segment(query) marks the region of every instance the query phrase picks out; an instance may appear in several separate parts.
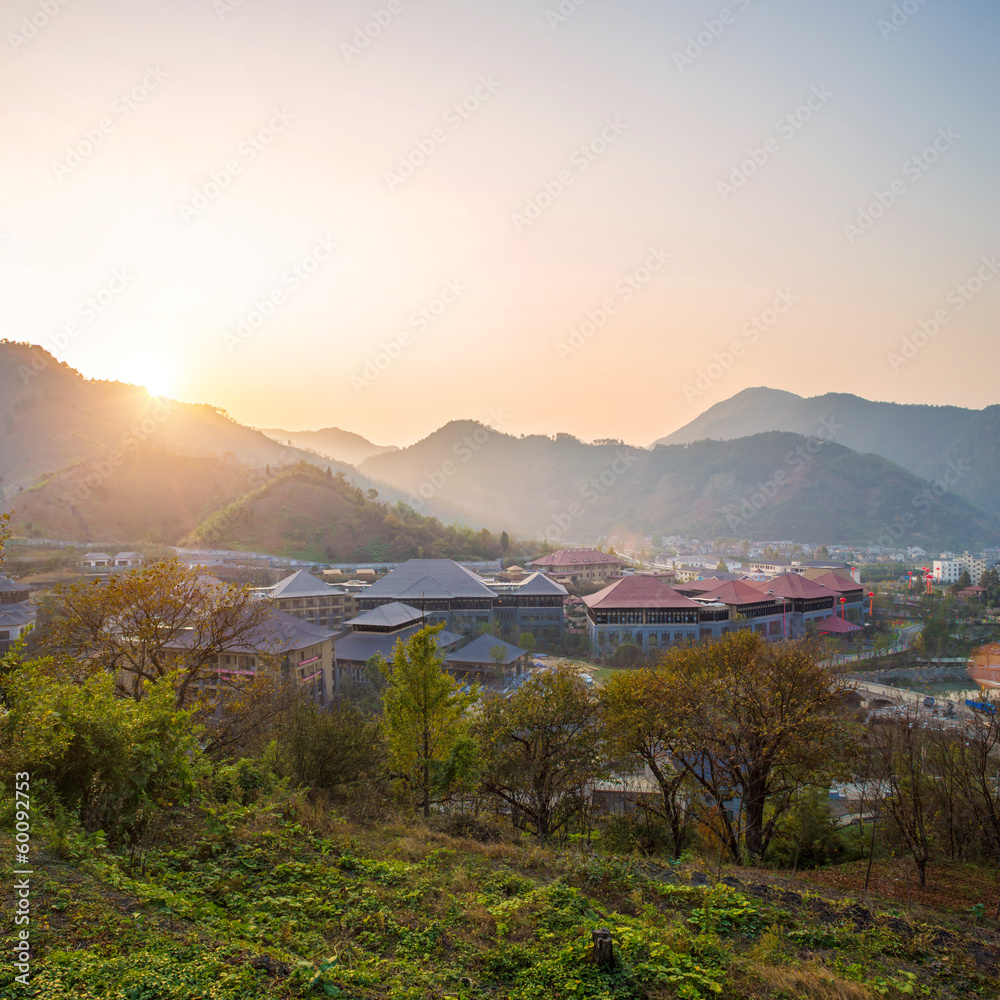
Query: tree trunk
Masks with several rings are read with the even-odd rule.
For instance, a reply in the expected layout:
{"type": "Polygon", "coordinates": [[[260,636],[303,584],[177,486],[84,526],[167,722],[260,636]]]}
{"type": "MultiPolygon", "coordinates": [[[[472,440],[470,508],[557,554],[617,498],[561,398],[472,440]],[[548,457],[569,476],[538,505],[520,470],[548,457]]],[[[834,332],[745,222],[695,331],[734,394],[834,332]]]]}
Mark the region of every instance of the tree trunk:
{"type": "Polygon", "coordinates": [[[608,928],[602,928],[592,932],[593,950],[590,959],[591,963],[602,969],[612,969],[616,963],[613,948],[612,934],[608,928]]]}

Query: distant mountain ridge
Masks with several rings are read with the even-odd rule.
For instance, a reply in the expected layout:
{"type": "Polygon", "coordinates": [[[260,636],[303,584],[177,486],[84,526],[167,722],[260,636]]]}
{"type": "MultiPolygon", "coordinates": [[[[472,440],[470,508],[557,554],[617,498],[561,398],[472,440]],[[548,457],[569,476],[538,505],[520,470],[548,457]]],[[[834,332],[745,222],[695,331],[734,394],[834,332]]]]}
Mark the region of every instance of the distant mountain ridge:
{"type": "Polygon", "coordinates": [[[814,435],[825,420],[836,426],[836,441],[857,452],[880,454],[926,480],[945,482],[951,490],[987,512],[1000,514],[1000,405],[991,405],[980,411],[959,407],[870,401],[851,394],[831,393],[813,397],[804,397],[785,391],[756,386],[716,404],[678,430],[656,441],[653,445],[672,445],[704,440],[730,440],[773,430],[814,435]]]}
{"type": "Polygon", "coordinates": [[[364,461],[361,471],[408,492],[414,505],[443,497],[464,511],[476,511],[483,520],[558,544],[617,533],[624,537],[677,533],[691,537],[784,538],[833,543],[919,544],[946,547],[982,545],[998,531],[998,519],[875,454],[860,455],[828,439],[772,431],[729,441],[704,441],[645,449],[613,444],[585,444],[571,435],[513,437],[471,421],[455,421],[410,447],[364,461]]]}
{"type": "Polygon", "coordinates": [[[280,443],[308,451],[312,451],[329,458],[356,465],[368,458],[376,455],[398,450],[396,446],[380,446],[374,444],[361,435],[337,428],[330,427],[312,431],[290,431],[277,428],[261,429],[261,433],[280,443]]]}

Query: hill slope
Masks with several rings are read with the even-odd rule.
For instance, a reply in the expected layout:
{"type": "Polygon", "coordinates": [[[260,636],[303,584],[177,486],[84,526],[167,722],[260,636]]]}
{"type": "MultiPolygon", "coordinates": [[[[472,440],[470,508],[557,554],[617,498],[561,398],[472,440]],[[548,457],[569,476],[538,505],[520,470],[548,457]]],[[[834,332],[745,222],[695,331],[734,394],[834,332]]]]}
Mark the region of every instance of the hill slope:
{"type": "Polygon", "coordinates": [[[397,450],[395,446],[383,446],[375,445],[359,434],[331,427],[313,431],[290,431],[277,428],[261,429],[261,433],[282,444],[308,451],[315,452],[325,457],[355,465],[372,456],[397,450]]]}
{"type": "Polygon", "coordinates": [[[658,440],[655,444],[683,444],[705,439],[728,440],[768,431],[782,431],[815,436],[823,426],[835,428],[835,439],[855,451],[882,455],[921,477],[935,481],[943,478],[954,492],[987,511],[1000,514],[1000,405],[974,410],[951,406],[916,405],[869,401],[850,394],[833,393],[806,398],[784,391],[760,387],[747,389],[715,405],[677,431],[658,440]]]}
{"type": "Polygon", "coordinates": [[[365,460],[362,470],[411,493],[416,503],[424,497],[444,498],[495,523],[558,542],[587,540],[603,535],[676,533],[697,537],[791,538],[838,543],[918,544],[949,547],[983,544],[997,529],[996,520],[955,495],[940,491],[881,456],[856,454],[840,444],[786,433],[761,434],[732,441],[702,441],[689,445],[660,446],[651,451],[622,445],[587,445],[568,435],[515,438],[471,422],[454,422],[402,451],[365,460]]]}
{"type": "Polygon", "coordinates": [[[185,543],[274,553],[295,558],[336,561],[395,561],[413,557],[494,558],[500,555],[499,543],[486,533],[444,526],[436,519],[423,517],[404,504],[390,505],[378,502],[375,491],[363,492],[341,476],[328,475],[304,463],[284,471],[215,512],[192,530],[185,543]]]}

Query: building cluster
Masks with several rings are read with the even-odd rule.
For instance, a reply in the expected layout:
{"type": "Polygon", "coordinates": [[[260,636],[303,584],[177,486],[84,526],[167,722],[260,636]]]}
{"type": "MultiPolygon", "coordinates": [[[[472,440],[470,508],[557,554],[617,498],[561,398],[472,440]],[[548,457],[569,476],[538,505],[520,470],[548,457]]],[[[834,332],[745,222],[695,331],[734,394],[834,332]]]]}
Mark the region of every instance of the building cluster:
{"type": "Polygon", "coordinates": [[[960,556],[949,553],[942,553],[940,558],[932,562],[931,574],[933,583],[946,586],[958,583],[964,573],[968,573],[972,586],[979,586],[983,574],[989,569],[996,569],[1000,564],[1000,558],[994,557],[993,550],[985,552],[978,556],[974,556],[967,552],[960,556]]]}

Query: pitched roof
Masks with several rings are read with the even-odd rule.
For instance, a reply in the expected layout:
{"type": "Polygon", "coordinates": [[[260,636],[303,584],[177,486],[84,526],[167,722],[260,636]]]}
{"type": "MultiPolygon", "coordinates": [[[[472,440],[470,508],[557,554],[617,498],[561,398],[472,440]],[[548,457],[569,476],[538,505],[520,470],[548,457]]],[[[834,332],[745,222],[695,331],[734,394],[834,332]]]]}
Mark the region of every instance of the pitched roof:
{"type": "Polygon", "coordinates": [[[344,593],[343,591],[313,576],[305,570],[299,570],[282,580],[268,591],[268,596],[274,599],[280,599],[310,597],[344,593]]]}
{"type": "Polygon", "coordinates": [[[527,596],[556,595],[568,596],[568,591],[563,586],[541,572],[535,572],[525,578],[523,582],[508,592],[527,596]]]}
{"type": "Polygon", "coordinates": [[[823,619],[815,623],[818,631],[839,634],[844,634],[860,630],[861,626],[859,626],[834,615],[823,619]]]}
{"type": "MultiPolygon", "coordinates": [[[[276,608],[270,607],[270,614],[265,622],[242,642],[222,651],[233,653],[256,653],[276,655],[320,644],[336,635],[336,631],[304,621],[276,608]]],[[[178,635],[168,648],[189,649],[194,647],[197,637],[194,631],[186,631],[178,635]]]]}
{"type": "Polygon", "coordinates": [[[716,582],[715,588],[704,592],[704,596],[727,605],[736,606],[773,601],[773,596],[766,594],[762,594],[759,589],[744,581],[728,581],[720,584],[716,582]]]}
{"type": "Polygon", "coordinates": [[[344,623],[354,629],[377,628],[399,628],[423,620],[425,616],[423,612],[409,605],[399,602],[390,602],[374,609],[363,613],[344,623]]]}
{"type": "Polygon", "coordinates": [[[494,595],[479,577],[468,569],[449,559],[410,559],[370,586],[365,592],[365,599],[378,598],[388,598],[414,603],[421,599],[476,598],[492,599],[494,595]]]}
{"type": "MultiPolygon", "coordinates": [[[[373,654],[380,653],[387,659],[391,657],[393,649],[397,641],[404,642],[417,632],[421,626],[415,625],[395,633],[351,632],[336,639],[335,656],[338,661],[366,662],[373,654]]],[[[457,634],[442,630],[436,634],[435,641],[439,650],[445,649],[462,639],[457,634]]]]}
{"type": "Polygon", "coordinates": [[[6,577],[0,576],[0,593],[24,594],[26,599],[31,590],[28,586],[16,583],[6,577]]]}
{"type": "Polygon", "coordinates": [[[564,549],[538,558],[530,562],[530,566],[543,567],[588,564],[622,563],[620,557],[614,556],[591,549],[564,549]]]}
{"type": "Polygon", "coordinates": [[[484,634],[445,658],[445,664],[482,664],[495,665],[496,661],[492,654],[493,647],[500,646],[504,649],[503,665],[510,664],[525,654],[526,650],[520,648],[491,635],[484,634]]]}
{"type": "Polygon", "coordinates": [[[798,574],[792,573],[786,573],[767,581],[752,581],[748,585],[756,588],[763,593],[772,592],[775,596],[790,599],[810,599],[834,596],[834,592],[827,588],[798,574]]]}
{"type": "Polygon", "coordinates": [[[593,609],[636,608],[674,608],[697,609],[701,606],[653,576],[630,575],[615,582],[592,595],[584,597],[584,604],[593,609]]]}
{"type": "Polygon", "coordinates": [[[817,575],[805,574],[807,579],[837,593],[853,592],[863,589],[863,585],[857,582],[853,578],[840,573],[830,571],[817,575]]]}

